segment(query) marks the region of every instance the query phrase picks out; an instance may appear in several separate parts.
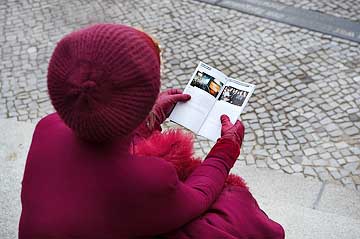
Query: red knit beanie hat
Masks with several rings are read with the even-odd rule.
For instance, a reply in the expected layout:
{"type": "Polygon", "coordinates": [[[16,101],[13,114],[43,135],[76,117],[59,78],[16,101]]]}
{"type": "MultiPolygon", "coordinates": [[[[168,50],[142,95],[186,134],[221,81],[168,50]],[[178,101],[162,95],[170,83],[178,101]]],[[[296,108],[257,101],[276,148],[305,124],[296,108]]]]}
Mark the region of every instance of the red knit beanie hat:
{"type": "Polygon", "coordinates": [[[89,141],[101,141],[110,140],[115,137],[124,137],[130,134],[146,117],[150,111],[158,95],[160,86],[160,66],[159,53],[154,43],[150,37],[142,32],[126,26],[111,24],[99,24],[72,33],[66,36],[58,43],[50,60],[48,71],[48,89],[52,104],[65,123],[80,137],[89,141]]]}

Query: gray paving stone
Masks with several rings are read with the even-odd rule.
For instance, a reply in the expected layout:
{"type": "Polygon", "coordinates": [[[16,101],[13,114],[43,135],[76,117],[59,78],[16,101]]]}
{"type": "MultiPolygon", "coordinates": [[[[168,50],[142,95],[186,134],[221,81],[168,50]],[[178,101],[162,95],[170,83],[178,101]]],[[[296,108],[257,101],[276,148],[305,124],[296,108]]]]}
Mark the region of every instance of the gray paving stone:
{"type": "Polygon", "coordinates": [[[249,153],[246,157],[246,163],[249,165],[255,164],[255,160],[253,156],[250,154],[249,153]]]}
{"type": "Polygon", "coordinates": [[[292,170],[292,167],[288,166],[286,166],[282,168],[283,171],[289,174],[291,174],[295,172],[293,168],[292,170]]]}
{"type": "Polygon", "coordinates": [[[357,135],[359,133],[359,129],[357,127],[353,126],[354,127],[346,128],[344,131],[345,133],[349,135],[357,135]]]}
{"type": "Polygon", "coordinates": [[[303,171],[303,167],[299,164],[295,164],[290,167],[295,171],[293,172],[299,173],[297,172],[302,172],[303,171]]]}
{"type": "Polygon", "coordinates": [[[343,177],[341,175],[336,169],[334,170],[330,170],[330,173],[335,180],[338,180],[343,177]]]}
{"type": "Polygon", "coordinates": [[[316,150],[312,148],[307,148],[309,149],[305,149],[304,152],[306,156],[308,156],[312,155],[317,154],[317,151],[316,150]]]}
{"type": "Polygon", "coordinates": [[[304,169],[304,174],[306,175],[315,176],[316,178],[317,174],[313,168],[308,166],[305,166],[304,169]]]}
{"type": "Polygon", "coordinates": [[[342,167],[345,169],[351,172],[355,172],[356,170],[360,169],[360,162],[349,162],[351,163],[347,163],[342,167]]]}

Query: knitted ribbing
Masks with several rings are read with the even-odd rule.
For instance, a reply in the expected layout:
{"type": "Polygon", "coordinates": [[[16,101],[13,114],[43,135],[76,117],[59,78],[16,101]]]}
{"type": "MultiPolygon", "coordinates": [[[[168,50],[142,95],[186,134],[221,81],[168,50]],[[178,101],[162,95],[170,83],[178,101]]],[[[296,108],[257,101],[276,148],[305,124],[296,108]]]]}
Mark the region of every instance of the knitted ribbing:
{"type": "Polygon", "coordinates": [[[110,24],[99,24],[71,33],[63,38],[56,47],[50,61],[48,71],[48,89],[52,104],[65,123],[81,138],[91,141],[100,141],[109,140],[115,137],[124,137],[133,131],[145,118],[151,109],[159,92],[160,82],[160,76],[159,55],[154,44],[147,35],[127,26],[110,24]]]}

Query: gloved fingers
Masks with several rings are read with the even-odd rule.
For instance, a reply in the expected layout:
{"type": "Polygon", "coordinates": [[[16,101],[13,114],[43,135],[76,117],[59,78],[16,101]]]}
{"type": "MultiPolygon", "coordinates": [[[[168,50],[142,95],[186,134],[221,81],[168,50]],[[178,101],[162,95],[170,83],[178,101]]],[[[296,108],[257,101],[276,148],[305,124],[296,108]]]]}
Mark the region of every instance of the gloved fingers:
{"type": "Polygon", "coordinates": [[[230,126],[228,125],[232,126],[232,122],[231,124],[230,119],[227,115],[223,114],[223,116],[222,114],[220,118],[222,126],[230,126]]]}
{"type": "Polygon", "coordinates": [[[188,94],[180,94],[182,93],[178,94],[171,95],[171,100],[176,103],[177,102],[185,102],[189,100],[190,100],[191,96],[188,94]]]}
{"type": "Polygon", "coordinates": [[[167,92],[168,95],[181,94],[182,94],[182,90],[178,89],[169,89],[167,92]]]}

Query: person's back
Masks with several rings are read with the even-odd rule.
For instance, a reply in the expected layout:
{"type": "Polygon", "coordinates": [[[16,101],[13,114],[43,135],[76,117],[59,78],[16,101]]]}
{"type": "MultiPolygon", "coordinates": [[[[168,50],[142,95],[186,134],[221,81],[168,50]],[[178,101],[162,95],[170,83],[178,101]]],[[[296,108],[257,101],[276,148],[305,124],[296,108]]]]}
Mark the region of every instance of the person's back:
{"type": "MultiPolygon", "coordinates": [[[[46,235],[46,239],[52,236],[62,238],[108,238],[125,238],[138,232],[155,231],[159,229],[149,227],[148,220],[156,220],[157,215],[161,214],[162,199],[167,197],[175,187],[172,167],[164,161],[154,158],[141,158],[129,155],[126,150],[130,143],[127,139],[114,142],[109,145],[98,145],[79,141],[72,131],[62,121],[57,114],[51,114],[40,121],[36,128],[26,167],[22,193],[23,205],[22,220],[19,226],[30,235],[46,235]]],[[[29,236],[20,234],[20,238],[29,238],[29,236]]]]}

